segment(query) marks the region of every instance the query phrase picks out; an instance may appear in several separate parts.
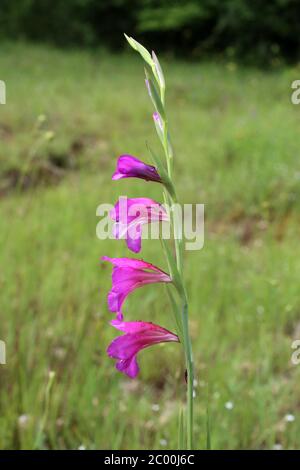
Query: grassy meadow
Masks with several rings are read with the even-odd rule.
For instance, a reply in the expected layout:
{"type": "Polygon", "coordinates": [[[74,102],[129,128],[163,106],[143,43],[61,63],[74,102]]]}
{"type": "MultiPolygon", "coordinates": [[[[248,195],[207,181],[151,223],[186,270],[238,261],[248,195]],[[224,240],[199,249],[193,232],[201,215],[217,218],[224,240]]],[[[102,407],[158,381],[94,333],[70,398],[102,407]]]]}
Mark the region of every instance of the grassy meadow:
{"type": "MultiPolygon", "coordinates": [[[[159,149],[151,116],[152,109],[143,83],[143,64],[136,55],[109,55],[103,52],[58,51],[44,47],[5,43],[0,52],[0,77],[7,85],[7,105],[0,105],[0,266],[0,338],[6,342],[8,364],[0,366],[0,449],[141,449],[177,449],[178,407],[185,395],[184,370],[179,345],[168,344],[145,350],[139,356],[141,371],[138,380],[131,381],[114,369],[114,361],[106,356],[105,349],[117,332],[108,324],[113,315],[107,310],[106,295],[111,283],[111,268],[99,262],[101,256],[129,256],[125,243],[112,240],[98,241],[95,232],[97,223],[96,208],[101,203],[114,203],[119,195],[161,198],[160,185],[130,180],[111,182],[117,155],[128,152],[150,162],[145,143],[159,149]],[[47,394],[49,370],[55,372],[51,392],[47,394]]],[[[195,434],[197,448],[206,448],[207,409],[210,416],[212,449],[294,449],[300,447],[300,366],[291,364],[292,342],[300,337],[300,221],[300,158],[299,107],[290,104],[291,82],[300,77],[300,68],[279,67],[266,71],[242,68],[234,63],[184,63],[165,58],[162,62],[167,80],[167,98],[172,138],[176,153],[176,183],[183,203],[205,203],[205,244],[203,250],[186,253],[186,276],[191,305],[190,311],[196,373],[195,434]]],[[[173,330],[172,317],[163,285],[142,288],[130,296],[124,307],[125,318],[153,321],[173,330]]],[[[165,268],[159,241],[145,241],[141,255],[145,259],[165,268]]]]}

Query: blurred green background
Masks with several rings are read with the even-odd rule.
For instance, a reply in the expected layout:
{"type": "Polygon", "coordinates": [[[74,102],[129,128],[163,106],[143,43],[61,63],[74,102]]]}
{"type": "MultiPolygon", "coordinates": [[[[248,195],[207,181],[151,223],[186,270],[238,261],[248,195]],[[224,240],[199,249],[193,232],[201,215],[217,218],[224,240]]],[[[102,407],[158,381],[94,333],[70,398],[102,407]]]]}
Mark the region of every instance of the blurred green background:
{"type": "MultiPolygon", "coordinates": [[[[98,449],[177,448],[178,408],[185,398],[184,367],[179,346],[167,344],[140,353],[141,374],[134,382],[117,372],[104,351],[115,333],[108,323],[112,317],[106,305],[111,269],[99,262],[101,256],[129,256],[125,243],[96,239],[96,207],[103,202],[114,203],[119,195],[162,198],[159,185],[137,181],[110,181],[119,154],[128,152],[149,162],[146,140],[159,150],[143,80],[142,60],[127,48],[122,33],[135,34],[160,55],[167,81],[167,101],[171,132],[176,153],[175,178],[182,203],[205,203],[205,246],[201,252],[186,252],[186,275],[191,304],[191,322],[196,372],[195,395],[195,426],[196,446],[205,449],[207,408],[210,413],[212,448],[234,449],[299,448],[300,420],[300,366],[291,364],[292,342],[300,338],[299,297],[300,256],[299,235],[300,158],[299,108],[291,103],[291,82],[299,77],[296,2],[280,0],[269,3],[238,1],[140,2],[83,0],[46,2],[24,1],[2,1],[0,17],[2,44],[0,55],[0,79],[7,83],[7,104],[0,106],[0,215],[1,219],[0,286],[0,338],[7,343],[7,365],[0,365],[0,449],[98,449]],[[46,393],[50,370],[56,372],[50,395],[46,393]]],[[[124,308],[125,318],[152,321],[174,330],[163,285],[142,288],[130,296],[124,308]]],[[[165,268],[159,241],[144,241],[142,257],[165,268]]]]}
{"type": "Polygon", "coordinates": [[[213,54],[218,56],[237,57],[241,60],[264,64],[274,62],[283,57],[287,60],[297,60],[300,52],[300,39],[299,4],[298,0],[273,0],[269,2],[257,0],[72,0],[1,0],[0,33],[3,37],[22,38],[49,42],[65,46],[81,45],[88,46],[103,45],[115,49],[124,49],[123,33],[127,31],[133,36],[171,54],[193,57],[201,57],[213,54]]]}

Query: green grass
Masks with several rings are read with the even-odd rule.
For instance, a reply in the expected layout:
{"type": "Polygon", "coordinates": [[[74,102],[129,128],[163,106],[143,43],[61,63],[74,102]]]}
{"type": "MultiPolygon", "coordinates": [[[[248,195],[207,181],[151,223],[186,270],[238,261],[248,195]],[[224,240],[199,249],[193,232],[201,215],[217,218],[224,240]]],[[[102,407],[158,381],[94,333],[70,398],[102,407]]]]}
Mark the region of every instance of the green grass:
{"type": "MultiPolygon", "coordinates": [[[[0,51],[1,78],[7,84],[7,104],[0,107],[0,190],[1,243],[0,264],[0,336],[7,344],[7,364],[0,367],[0,448],[34,449],[45,410],[45,392],[50,369],[56,372],[43,438],[38,447],[59,449],[84,447],[91,449],[177,448],[178,407],[185,397],[184,369],[179,345],[168,344],[141,352],[139,359],[141,373],[137,381],[131,381],[116,371],[104,351],[115,333],[108,323],[112,316],[107,310],[106,295],[110,285],[110,268],[99,263],[101,255],[128,256],[124,242],[97,240],[95,233],[97,221],[96,208],[101,202],[115,202],[119,194],[161,198],[159,185],[133,181],[111,182],[117,155],[127,152],[148,160],[145,141],[157,146],[151,118],[151,107],[144,89],[142,62],[134,55],[112,56],[102,53],[64,52],[38,47],[6,44],[0,51]],[[46,121],[37,129],[38,115],[46,115],[46,121]],[[55,134],[53,141],[43,138],[49,130],[55,134]]],[[[290,103],[290,83],[299,77],[300,69],[278,69],[266,72],[212,63],[187,64],[163,60],[168,86],[168,106],[176,156],[176,181],[182,201],[204,203],[206,212],[205,245],[202,251],[186,253],[186,275],[191,304],[191,321],[197,382],[195,402],[195,439],[197,447],[206,448],[207,405],[210,407],[211,448],[272,448],[276,443],[285,448],[299,448],[300,422],[300,366],[291,365],[292,341],[300,338],[300,308],[299,285],[300,271],[299,224],[300,162],[299,108],[290,103]],[[284,421],[287,413],[295,415],[295,422],[284,421]],[[233,410],[226,409],[226,402],[233,402],[233,410]]],[[[131,295],[124,308],[126,318],[151,320],[173,330],[172,317],[163,286],[148,286],[131,295]]],[[[159,241],[145,241],[142,257],[164,267],[159,241]]]]}

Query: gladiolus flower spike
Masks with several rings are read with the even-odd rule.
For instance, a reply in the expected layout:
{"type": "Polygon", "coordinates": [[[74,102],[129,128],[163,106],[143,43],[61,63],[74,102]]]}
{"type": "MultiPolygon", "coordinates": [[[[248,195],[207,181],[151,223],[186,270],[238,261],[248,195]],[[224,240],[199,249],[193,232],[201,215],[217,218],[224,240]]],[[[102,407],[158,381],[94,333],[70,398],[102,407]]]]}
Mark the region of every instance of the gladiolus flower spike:
{"type": "MultiPolygon", "coordinates": [[[[163,240],[163,249],[171,272],[171,276],[152,264],[140,259],[103,257],[102,259],[113,264],[112,286],[108,296],[108,306],[110,311],[116,313],[116,319],[110,323],[124,334],[113,339],[107,350],[108,355],[116,360],[116,369],[134,379],[139,371],[137,355],[141,350],[153,345],[165,342],[179,342],[179,337],[182,341],[183,353],[187,371],[187,387],[186,428],[182,432],[183,426],[179,426],[179,443],[189,450],[193,449],[193,368],[192,347],[189,329],[187,296],[183,275],[182,240],[175,235],[171,243],[175,246],[175,256],[168,242],[163,240]],[[128,295],[136,289],[153,283],[166,283],[175,320],[176,334],[158,325],[145,321],[124,321],[122,310],[123,304],[128,295]],[[174,297],[171,285],[177,290],[178,295],[174,297]]],[[[174,159],[170,138],[165,105],[165,80],[161,66],[155,53],[150,54],[148,50],[132,38],[124,35],[132,48],[138,52],[146,63],[146,85],[154,108],[152,114],[155,126],[165,157],[165,162],[148,147],[155,167],[146,163],[131,155],[120,155],[112,179],[135,178],[163,184],[167,200],[172,204],[178,202],[172,176],[174,159]]],[[[126,199],[120,198],[110,216],[114,222],[114,235],[116,239],[125,238],[128,249],[138,254],[141,249],[142,225],[154,222],[170,221],[175,234],[179,233],[180,222],[176,211],[167,212],[161,204],[148,198],[138,198],[126,199]]]]}

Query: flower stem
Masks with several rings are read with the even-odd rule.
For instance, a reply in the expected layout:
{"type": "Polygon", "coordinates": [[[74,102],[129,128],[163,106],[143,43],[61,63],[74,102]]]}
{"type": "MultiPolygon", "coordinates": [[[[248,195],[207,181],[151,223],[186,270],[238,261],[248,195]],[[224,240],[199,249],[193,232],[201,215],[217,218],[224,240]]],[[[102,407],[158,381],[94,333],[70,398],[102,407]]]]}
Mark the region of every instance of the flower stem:
{"type": "MultiPolygon", "coordinates": [[[[183,252],[182,229],[182,222],[176,208],[177,200],[175,189],[174,190],[174,195],[169,196],[174,207],[173,216],[173,224],[175,248],[176,262],[182,288],[181,296],[183,305],[182,312],[183,347],[184,349],[187,374],[187,402],[186,407],[187,421],[186,419],[187,427],[187,446],[188,450],[193,450],[193,389],[194,375],[193,360],[191,339],[189,331],[188,303],[183,274],[183,252]]],[[[167,147],[165,147],[166,156],[168,162],[170,159],[167,152],[167,147]]],[[[171,173],[168,171],[170,179],[174,189],[171,173]]]]}
{"type": "Polygon", "coordinates": [[[194,379],[192,349],[191,339],[189,331],[188,304],[183,274],[183,251],[182,228],[181,212],[178,213],[177,199],[173,181],[173,176],[174,154],[169,136],[168,121],[165,106],[165,81],[163,73],[157,57],[154,53],[150,54],[144,47],[132,38],[125,35],[126,39],[133,48],[139,52],[152,71],[153,78],[151,77],[147,68],[145,69],[148,92],[153,103],[162,125],[156,127],[158,135],[162,145],[165,154],[167,170],[167,178],[164,184],[165,188],[164,193],[165,202],[173,204],[173,209],[171,219],[171,225],[173,229],[175,249],[175,257],[162,240],[169,267],[175,265],[174,271],[176,271],[173,281],[177,289],[180,299],[180,304],[176,302],[170,291],[169,294],[175,317],[175,321],[184,352],[187,372],[187,402],[186,409],[187,417],[186,421],[187,425],[187,450],[193,450],[193,383],[194,379]],[[156,82],[155,86],[152,84],[156,82]]]}
{"type": "MultiPolygon", "coordinates": [[[[171,148],[168,139],[168,124],[166,119],[164,122],[164,141],[163,145],[166,157],[168,174],[175,194],[170,194],[170,198],[174,208],[172,220],[173,224],[175,249],[176,262],[182,288],[181,296],[183,306],[182,313],[183,346],[184,350],[187,374],[187,394],[186,413],[187,417],[186,421],[187,429],[187,450],[193,450],[193,385],[194,379],[193,360],[191,339],[189,331],[188,303],[187,298],[183,275],[183,253],[182,230],[182,221],[177,211],[177,198],[173,183],[172,172],[172,155],[169,153],[171,148]]],[[[163,106],[165,105],[163,95],[163,106]]]]}

